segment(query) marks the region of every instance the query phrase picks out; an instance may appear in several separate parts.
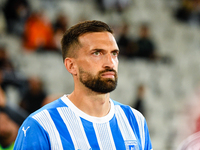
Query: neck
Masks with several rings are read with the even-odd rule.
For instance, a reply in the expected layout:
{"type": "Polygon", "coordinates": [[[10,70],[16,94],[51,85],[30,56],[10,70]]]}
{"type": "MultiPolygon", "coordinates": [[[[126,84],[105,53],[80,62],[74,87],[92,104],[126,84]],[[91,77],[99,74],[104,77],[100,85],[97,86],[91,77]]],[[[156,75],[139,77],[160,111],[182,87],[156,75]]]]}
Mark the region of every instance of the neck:
{"type": "Polygon", "coordinates": [[[83,92],[83,90],[77,91],[73,91],[68,97],[73,104],[78,108],[87,114],[91,116],[100,117],[102,117],[108,114],[110,110],[109,93],[105,94],[101,94],[94,92],[83,92]]]}

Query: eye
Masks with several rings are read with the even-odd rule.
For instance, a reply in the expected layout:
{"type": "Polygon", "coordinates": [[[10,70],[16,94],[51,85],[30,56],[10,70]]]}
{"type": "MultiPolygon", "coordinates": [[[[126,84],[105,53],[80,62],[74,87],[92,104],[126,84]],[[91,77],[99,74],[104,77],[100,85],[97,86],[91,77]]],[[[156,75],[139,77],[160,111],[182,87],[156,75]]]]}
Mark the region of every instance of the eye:
{"type": "Polygon", "coordinates": [[[114,51],[112,52],[113,56],[118,56],[119,51],[118,53],[118,51],[114,51]]]}
{"type": "Polygon", "coordinates": [[[101,54],[100,53],[99,51],[95,51],[97,52],[92,53],[97,56],[101,54]]]}

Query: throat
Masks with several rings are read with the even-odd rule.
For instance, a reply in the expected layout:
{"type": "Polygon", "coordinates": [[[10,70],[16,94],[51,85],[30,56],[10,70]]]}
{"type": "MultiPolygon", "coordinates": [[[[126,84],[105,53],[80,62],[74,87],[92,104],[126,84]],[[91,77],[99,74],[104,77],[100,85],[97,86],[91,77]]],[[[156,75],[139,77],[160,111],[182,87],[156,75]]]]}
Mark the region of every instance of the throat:
{"type": "Polygon", "coordinates": [[[108,98],[103,98],[103,99],[99,97],[95,96],[97,97],[82,97],[81,99],[79,98],[77,99],[72,96],[68,96],[68,97],[73,104],[79,109],[85,113],[91,116],[96,117],[103,117],[107,115],[110,111],[111,107],[111,104],[109,100],[109,96],[108,98]]]}
{"type": "Polygon", "coordinates": [[[103,102],[95,102],[91,104],[91,106],[87,107],[91,109],[87,109],[85,110],[88,115],[96,117],[103,117],[107,115],[110,111],[111,107],[110,101],[107,101],[103,102]]]}

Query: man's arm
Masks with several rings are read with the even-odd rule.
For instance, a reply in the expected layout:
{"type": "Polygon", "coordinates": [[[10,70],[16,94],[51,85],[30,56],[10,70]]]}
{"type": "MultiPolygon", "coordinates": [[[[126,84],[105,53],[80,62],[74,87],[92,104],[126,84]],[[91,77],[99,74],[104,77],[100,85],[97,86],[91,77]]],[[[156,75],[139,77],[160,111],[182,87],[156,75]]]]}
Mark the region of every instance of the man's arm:
{"type": "Polygon", "coordinates": [[[148,128],[146,120],[142,114],[138,111],[132,108],[132,111],[134,115],[136,118],[138,125],[141,138],[141,143],[143,146],[144,150],[153,150],[150,137],[148,128]]]}
{"type": "Polygon", "coordinates": [[[18,132],[18,135],[15,142],[14,150],[44,150],[51,149],[49,141],[49,137],[46,131],[42,128],[37,121],[30,117],[28,117],[25,121],[20,128],[18,132]]]}
{"type": "Polygon", "coordinates": [[[150,138],[148,127],[146,121],[145,121],[144,125],[145,139],[145,145],[144,150],[153,150],[152,145],[150,138]]]}

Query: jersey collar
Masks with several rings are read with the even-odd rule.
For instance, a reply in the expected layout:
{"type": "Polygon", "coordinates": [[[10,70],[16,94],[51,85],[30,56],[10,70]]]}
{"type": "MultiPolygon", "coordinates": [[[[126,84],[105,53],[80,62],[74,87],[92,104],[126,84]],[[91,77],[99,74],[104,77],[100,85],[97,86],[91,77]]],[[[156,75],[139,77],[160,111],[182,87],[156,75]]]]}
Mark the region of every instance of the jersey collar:
{"type": "Polygon", "coordinates": [[[112,100],[110,99],[109,99],[111,106],[111,108],[109,112],[106,116],[101,117],[97,117],[91,116],[87,114],[78,108],[68,99],[67,95],[65,95],[61,97],[61,99],[75,114],[83,118],[84,119],[94,123],[104,123],[108,122],[113,118],[114,114],[114,104],[112,100]]]}

